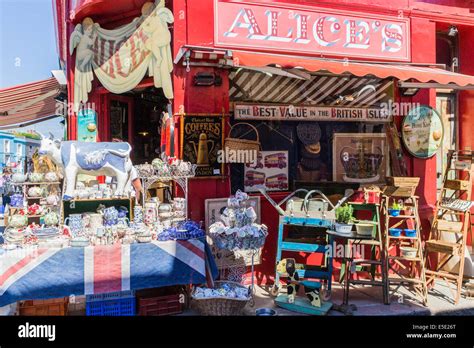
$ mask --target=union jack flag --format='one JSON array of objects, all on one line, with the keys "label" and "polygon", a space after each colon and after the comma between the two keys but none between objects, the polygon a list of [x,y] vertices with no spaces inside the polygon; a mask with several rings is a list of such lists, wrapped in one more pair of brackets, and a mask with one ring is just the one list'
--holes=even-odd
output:
[{"label": "union jack flag", "polygon": [[0,307],[21,300],[54,298],[75,295],[84,295],[175,285],[206,283],[206,269],[216,277],[217,271],[209,249],[203,240],[189,240],[187,241],[155,241],[143,244],[100,246],[80,248],[47,249],[25,248],[6,251],[0,249]]}]

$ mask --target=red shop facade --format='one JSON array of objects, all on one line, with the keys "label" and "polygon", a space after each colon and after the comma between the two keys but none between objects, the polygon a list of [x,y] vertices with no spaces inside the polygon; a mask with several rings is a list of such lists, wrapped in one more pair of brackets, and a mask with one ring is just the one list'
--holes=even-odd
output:
[{"label": "red shop facade", "polygon": [[[474,108],[473,78],[465,75],[474,75],[474,14],[463,1],[442,0],[430,2],[404,0],[387,2],[382,0],[329,0],[316,3],[287,0],[276,1],[188,0],[167,0],[162,4],[174,14],[174,23],[169,23],[173,64],[172,78],[172,98],[166,96],[153,78],[147,75],[125,93],[113,93],[94,77],[88,93],[88,101],[98,115],[98,141],[110,141],[116,138],[129,141],[136,150],[133,159],[135,163],[149,161],[164,144],[167,151],[181,157],[180,130],[182,115],[224,115],[224,134],[238,121],[248,122],[262,131],[262,146],[264,151],[279,150],[278,143],[297,134],[297,122],[278,119],[293,106],[304,118],[309,112],[321,126],[321,140],[330,132],[371,133],[382,132],[384,121],[377,112],[371,113],[367,111],[389,100],[400,105],[423,104],[438,109],[449,121],[449,132],[445,132],[445,144],[451,148],[474,148],[472,112]],[[74,100],[76,65],[76,53],[70,50],[71,36],[78,24],[88,17],[105,29],[114,29],[129,23],[141,15],[144,0],[115,0],[112,7],[108,0],[55,0],[60,58],[67,73],[69,101]],[[189,218],[198,221],[205,221],[205,199],[227,197],[238,188],[242,188],[244,175],[235,164],[227,164],[213,176],[201,176],[189,182]],[[416,194],[420,197],[420,213],[426,235],[437,197],[437,186],[443,163],[442,152],[428,159],[415,158],[404,149],[402,161],[408,175],[422,177]],[[278,221],[278,213],[265,198],[261,196],[261,219],[269,228],[270,233],[263,251],[261,263],[256,269],[258,281],[271,283],[274,272]],[[270,196],[277,202],[299,187],[297,182],[312,181],[330,189],[338,185],[328,161],[326,171],[320,170],[315,177],[303,175],[303,181],[298,171],[300,152],[291,153],[293,146],[288,144],[290,167],[288,191],[273,191]],[[77,139],[78,130],[77,115],[71,110],[68,123],[68,138]],[[163,111],[169,111],[168,100],[173,116],[167,123],[167,129],[160,129],[160,116]],[[373,94],[365,94],[359,92],[367,85],[375,86]],[[320,152],[332,153],[331,143],[326,146],[321,142]],[[400,127],[404,114],[393,116],[396,124]]]}]

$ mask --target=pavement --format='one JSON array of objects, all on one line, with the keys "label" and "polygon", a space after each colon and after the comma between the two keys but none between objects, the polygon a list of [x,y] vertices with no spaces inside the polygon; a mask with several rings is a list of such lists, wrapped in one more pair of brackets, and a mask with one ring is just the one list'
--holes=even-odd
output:
[{"label": "pavement", "polygon": [[[401,285],[397,290],[395,286],[391,286],[391,302],[389,306],[382,303],[382,287],[360,286],[351,286],[349,293],[349,303],[354,305],[358,308],[353,313],[354,316],[411,316],[448,315],[474,315],[474,298],[467,298],[462,295],[459,303],[455,305],[450,290],[444,282],[437,282],[434,288],[429,291],[428,298],[428,306],[424,306],[421,301],[411,289]],[[278,316],[286,316],[303,315],[277,307],[274,303],[274,297],[270,295],[268,289],[256,286],[255,291],[255,306],[247,306],[244,311],[244,315],[255,315],[255,309],[260,308],[271,308],[276,310]],[[340,284],[333,284],[330,301],[334,304],[342,304],[343,290]],[[334,310],[330,310],[327,315],[334,316],[343,316],[344,314]],[[282,293],[286,292],[283,288]]]}]

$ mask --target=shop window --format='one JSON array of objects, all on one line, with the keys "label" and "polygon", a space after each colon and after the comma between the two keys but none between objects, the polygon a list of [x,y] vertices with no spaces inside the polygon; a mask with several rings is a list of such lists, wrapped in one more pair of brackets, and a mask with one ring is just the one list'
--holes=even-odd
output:
[{"label": "shop window", "polygon": [[11,149],[10,146],[10,141],[8,140],[4,140],[4,151],[6,154],[10,153]]},{"label": "shop window", "polygon": [[[365,117],[367,110],[380,110],[392,101],[394,96],[394,84],[392,80],[367,77],[324,75],[314,75],[304,80],[240,70],[230,73],[230,97],[235,109],[244,110],[238,117],[234,112],[233,124],[244,121],[253,125],[258,130],[262,151],[282,151],[288,154],[288,178],[290,191],[303,187],[308,189],[312,184],[336,182],[353,187],[363,183],[376,183],[382,177],[373,171],[380,169],[381,158],[385,158],[383,164],[389,163],[384,121],[379,123],[367,118],[361,122],[348,120],[346,118],[359,119]],[[252,173],[252,177],[246,179],[246,164],[231,164],[231,183],[233,191],[247,187],[249,181],[259,181],[259,175],[266,171],[256,164],[251,164],[256,168]],[[334,158],[334,135],[341,133],[355,134],[354,141],[346,136],[347,145],[344,151],[348,158],[340,167],[347,171],[348,175],[335,177],[335,161],[342,161],[339,155]],[[248,139],[255,139],[247,128],[238,126],[231,136]],[[341,116],[345,121],[334,121],[339,112],[357,116]],[[382,136],[361,137],[360,134],[382,134]],[[289,108],[292,116],[281,116]],[[323,107],[327,116],[318,116],[321,111]],[[294,119],[288,122],[284,117],[290,117]],[[238,109],[238,105],[244,105],[244,109]],[[375,138],[380,139],[380,147],[377,143]],[[252,106],[245,110],[245,106]]]},{"label": "shop window", "polygon": [[447,70],[453,71],[457,72],[459,69],[458,52],[458,37],[457,28],[453,27],[439,29],[436,34],[436,63],[445,65]]},{"label": "shop window", "polygon": [[17,144],[16,155],[19,162],[23,156],[22,150],[22,146],[21,144]]}]

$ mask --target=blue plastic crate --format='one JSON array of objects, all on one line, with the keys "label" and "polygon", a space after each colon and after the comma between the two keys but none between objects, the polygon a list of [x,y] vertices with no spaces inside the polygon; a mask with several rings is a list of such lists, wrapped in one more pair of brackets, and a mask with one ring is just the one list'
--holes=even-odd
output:
[{"label": "blue plastic crate", "polygon": [[134,316],[136,313],[136,300],[134,291],[125,291],[121,292],[116,292],[92,295],[86,295],[86,316]]}]

